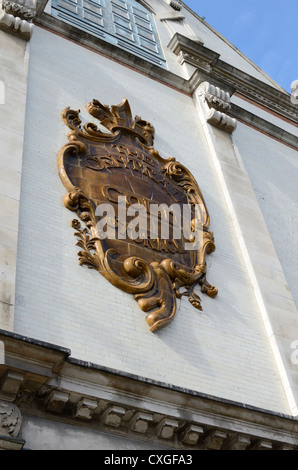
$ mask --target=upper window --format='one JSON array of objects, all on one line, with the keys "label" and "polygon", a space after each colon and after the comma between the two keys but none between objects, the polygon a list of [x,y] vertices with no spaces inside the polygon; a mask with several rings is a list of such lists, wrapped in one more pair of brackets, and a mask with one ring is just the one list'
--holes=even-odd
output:
[{"label": "upper window", "polygon": [[105,40],[160,66],[165,66],[165,63],[152,16],[145,8],[133,0],[52,0],[52,12],[53,16],[57,17]]}]

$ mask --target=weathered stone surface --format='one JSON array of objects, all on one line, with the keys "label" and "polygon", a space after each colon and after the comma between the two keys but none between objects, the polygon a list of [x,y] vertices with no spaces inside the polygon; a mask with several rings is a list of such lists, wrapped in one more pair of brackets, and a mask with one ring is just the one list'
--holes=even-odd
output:
[{"label": "weathered stone surface", "polygon": [[69,398],[69,394],[53,390],[50,395],[47,401],[47,410],[51,412],[58,413],[62,413],[67,402]]},{"label": "weathered stone surface", "polygon": [[85,419],[83,420],[88,420],[92,419],[92,416],[94,411],[97,407],[98,404],[97,401],[88,399],[89,398],[82,398],[78,403],[76,407],[76,412],[75,414],[76,418]]},{"label": "weathered stone surface", "polygon": [[137,412],[133,417],[129,423],[129,426],[131,430],[138,433],[145,434],[148,430],[149,425],[153,420],[153,418],[151,414],[141,412]]},{"label": "weathered stone surface", "polygon": [[16,405],[0,400],[0,435],[12,437],[18,437],[20,431],[22,420],[21,414],[19,409]]},{"label": "weathered stone surface", "polygon": [[108,426],[113,426],[111,427],[117,428],[120,426],[122,418],[125,415],[126,409],[120,406],[111,406],[104,412],[101,418],[101,421]]}]

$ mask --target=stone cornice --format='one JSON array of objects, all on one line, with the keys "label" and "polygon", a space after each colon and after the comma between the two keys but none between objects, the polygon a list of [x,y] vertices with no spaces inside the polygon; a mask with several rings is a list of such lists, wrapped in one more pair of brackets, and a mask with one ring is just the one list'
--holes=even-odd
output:
[{"label": "stone cornice", "polygon": [[176,449],[227,449],[238,450],[266,448],[267,449],[295,449],[298,445],[298,423],[295,418],[208,396],[196,392],[175,387],[71,358],[69,350],[0,330],[0,339],[5,344],[5,364],[0,367],[0,399],[13,403],[18,406],[23,415],[29,414],[107,433],[157,444]]},{"label": "stone cornice", "polygon": [[272,137],[296,150],[298,149],[298,137],[283,129],[244,109],[234,103],[231,103],[231,108],[229,111],[229,115],[241,122],[247,124],[252,127]]},{"label": "stone cornice", "polygon": [[208,81],[212,83],[212,79],[220,81],[224,89],[230,88],[242,95],[267,108],[298,124],[298,108],[291,104],[290,95],[277,89],[250,75],[232,66],[221,60],[219,55],[202,45],[186,37],[179,34],[175,34],[168,45],[169,49],[180,58],[180,61],[184,61],[196,67],[198,74],[201,70],[209,75]]},{"label": "stone cornice", "polygon": [[13,402],[17,398],[19,391],[28,379],[32,380],[32,387],[38,389],[54,377],[59,371],[61,366],[70,354],[70,350],[53,345],[17,335],[0,329],[0,337],[5,346],[5,365],[0,365],[0,372],[1,376],[0,383],[0,399]]},{"label": "stone cornice", "polygon": [[217,62],[220,56],[221,55],[215,52],[201,44],[178,33],[176,33],[172,38],[168,45],[168,47],[174,54],[178,56],[181,63],[186,62],[198,68],[202,68],[208,72],[212,69],[213,64]]},{"label": "stone cornice", "polygon": [[[298,149],[298,136],[293,134],[290,132],[251,112],[232,102],[230,102],[230,107],[226,113],[228,116],[257,130],[296,150]],[[195,91],[202,83],[207,82],[210,77],[204,72],[199,72],[194,74],[191,80],[192,85]],[[212,84],[220,89],[224,85],[219,81],[215,79],[212,80]],[[224,90],[232,95],[234,91],[227,85]]]}]

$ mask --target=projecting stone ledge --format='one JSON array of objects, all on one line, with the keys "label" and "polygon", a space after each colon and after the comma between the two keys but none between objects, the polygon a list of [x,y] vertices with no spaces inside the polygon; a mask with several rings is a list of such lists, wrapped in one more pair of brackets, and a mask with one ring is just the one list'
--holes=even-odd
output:
[{"label": "projecting stone ledge", "polygon": [[[68,423],[69,428],[101,432],[110,435],[136,440],[174,449],[221,450],[279,450],[298,449],[298,424],[295,418],[257,409],[236,403],[205,396],[197,392],[179,388],[85,362],[69,357],[69,351],[62,348],[11,333],[0,331],[0,341],[5,342],[6,362],[0,369],[0,415],[0,448],[21,448],[25,444],[18,437],[22,425],[29,415],[41,418],[45,427],[50,423]],[[17,400],[19,409],[12,401]],[[21,435],[26,439],[25,429]]]},{"label": "projecting stone ledge", "polygon": [[190,86],[191,94],[193,94],[201,82],[207,81],[229,92],[231,96],[236,92],[239,96],[244,97],[263,107],[267,108],[276,113],[296,123],[298,122],[297,98],[293,96],[292,101],[290,95],[283,90],[272,86],[266,83],[220,59],[220,54],[176,32],[169,42],[168,47],[177,57],[177,59],[181,65],[186,64],[192,67],[194,72],[188,81]]}]

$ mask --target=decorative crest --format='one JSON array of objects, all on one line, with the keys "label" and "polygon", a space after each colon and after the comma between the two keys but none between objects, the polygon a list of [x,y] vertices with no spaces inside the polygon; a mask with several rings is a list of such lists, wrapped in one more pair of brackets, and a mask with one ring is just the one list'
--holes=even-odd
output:
[{"label": "decorative crest", "polygon": [[207,282],[205,256],[215,250],[213,233],[209,231],[209,215],[200,188],[189,171],[173,158],[163,159],[154,148],[154,126],[137,116],[133,120],[129,102],[125,98],[120,105],[109,107],[94,99],[86,108],[109,132],[104,132],[93,123],[82,124],[78,112],[67,108],[62,112],[62,116],[70,131],[68,135],[69,142],[59,152],[59,174],[68,192],[63,201],[66,207],[79,216],[72,223],[79,248],[79,263],[100,272],[113,285],[133,295],[141,309],[149,314],[146,319],[152,332],[170,324],[176,312],[176,299],[186,295],[194,307],[201,309],[201,298],[193,291],[196,284],[200,285],[203,292],[212,297],[217,296],[217,289]]}]

